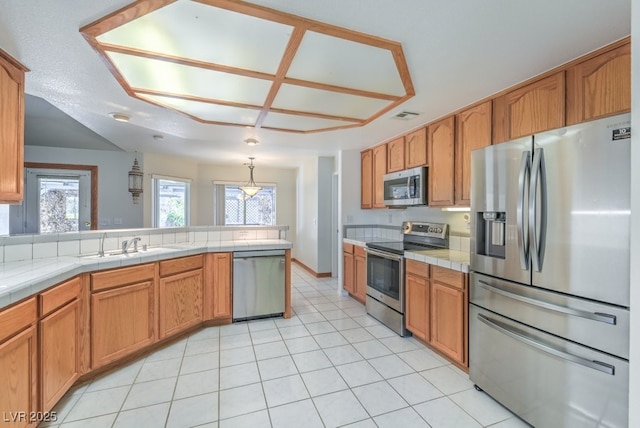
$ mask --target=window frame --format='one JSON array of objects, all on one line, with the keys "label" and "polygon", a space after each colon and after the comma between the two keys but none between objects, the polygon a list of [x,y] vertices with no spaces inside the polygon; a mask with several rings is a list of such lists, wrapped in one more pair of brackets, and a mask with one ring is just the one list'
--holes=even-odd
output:
[{"label": "window frame", "polygon": [[[234,187],[240,187],[247,184],[243,182],[227,181],[213,181],[213,224],[219,226],[272,226],[277,225],[277,183],[271,182],[264,182],[256,183],[256,185],[264,188],[267,187],[272,188],[272,204],[273,208],[272,223],[263,225],[249,224],[246,223],[246,208],[247,198],[244,199],[243,222],[242,224],[226,224],[226,194],[227,186]],[[217,193],[222,191],[223,193],[222,197]],[[221,207],[220,204],[221,200],[223,203]]]},{"label": "window frame", "polygon": [[[156,174],[151,174],[151,202],[152,208],[151,212],[152,216],[152,227],[157,228],[186,227],[190,226],[190,216],[191,186],[192,180],[187,178],[169,176]],[[159,223],[160,215],[159,210],[160,206],[158,198],[160,194],[159,187],[162,180],[185,184],[184,212],[185,224],[182,226],[160,226]]]}]

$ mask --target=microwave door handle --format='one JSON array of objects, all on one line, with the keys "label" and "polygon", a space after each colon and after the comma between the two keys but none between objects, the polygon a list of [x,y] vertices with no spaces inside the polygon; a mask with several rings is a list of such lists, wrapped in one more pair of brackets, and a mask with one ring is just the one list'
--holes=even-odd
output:
[{"label": "microwave door handle", "polygon": [[525,150],[522,154],[518,182],[518,186],[519,192],[517,204],[517,232],[518,244],[521,268],[524,270],[529,270],[530,258],[529,243],[525,222],[526,218],[524,205],[526,200],[526,187],[530,179],[531,169],[530,152]]},{"label": "microwave door handle", "polygon": [[[530,191],[529,194],[529,238],[533,248],[531,254],[533,268],[539,273],[542,269],[546,237],[547,205],[547,186],[545,170],[544,153],[543,148],[537,148],[535,152],[532,166]],[[540,190],[539,207],[538,206],[538,189]],[[538,219],[538,212],[541,214]],[[538,229],[538,220],[540,224]]]}]

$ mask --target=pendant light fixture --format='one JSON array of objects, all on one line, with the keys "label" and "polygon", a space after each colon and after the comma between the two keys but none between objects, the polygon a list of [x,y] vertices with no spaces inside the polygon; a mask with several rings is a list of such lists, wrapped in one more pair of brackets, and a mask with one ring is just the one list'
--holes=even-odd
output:
[{"label": "pendant light fixture", "polygon": [[250,165],[248,166],[250,171],[250,180],[246,185],[239,187],[248,197],[252,197],[256,195],[263,188],[258,186],[257,186],[254,180],[253,175],[253,170],[254,168],[253,163],[254,157],[249,157],[250,161]]},{"label": "pendant light fixture", "polygon": [[128,174],[128,183],[129,191],[132,195],[133,199],[133,204],[139,204],[140,196],[143,192],[143,173],[139,165],[137,158],[137,152],[134,161],[132,168]]}]

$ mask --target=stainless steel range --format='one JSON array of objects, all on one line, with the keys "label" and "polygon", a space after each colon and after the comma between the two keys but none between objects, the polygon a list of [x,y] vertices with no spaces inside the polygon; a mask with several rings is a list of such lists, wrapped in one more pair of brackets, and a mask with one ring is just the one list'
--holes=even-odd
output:
[{"label": "stainless steel range", "polygon": [[367,313],[380,321],[401,336],[407,335],[404,318],[405,304],[404,275],[404,252],[408,250],[419,250],[448,248],[448,225],[443,223],[411,222],[403,222],[402,228],[403,236],[403,241],[391,241],[369,242],[366,247],[367,257],[367,286],[366,307]]}]

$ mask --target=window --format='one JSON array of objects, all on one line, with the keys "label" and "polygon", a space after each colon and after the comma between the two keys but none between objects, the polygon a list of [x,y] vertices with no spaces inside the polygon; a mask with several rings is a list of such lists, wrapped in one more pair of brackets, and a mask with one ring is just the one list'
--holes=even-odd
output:
[{"label": "window", "polygon": [[190,180],[157,176],[152,176],[153,190],[153,227],[163,228],[170,227],[183,227],[189,225],[189,210]]},{"label": "window", "polygon": [[259,184],[264,188],[255,195],[256,196],[249,198],[238,188],[243,184],[217,183],[214,183],[214,202],[215,224],[220,225],[276,225],[276,186]]}]

